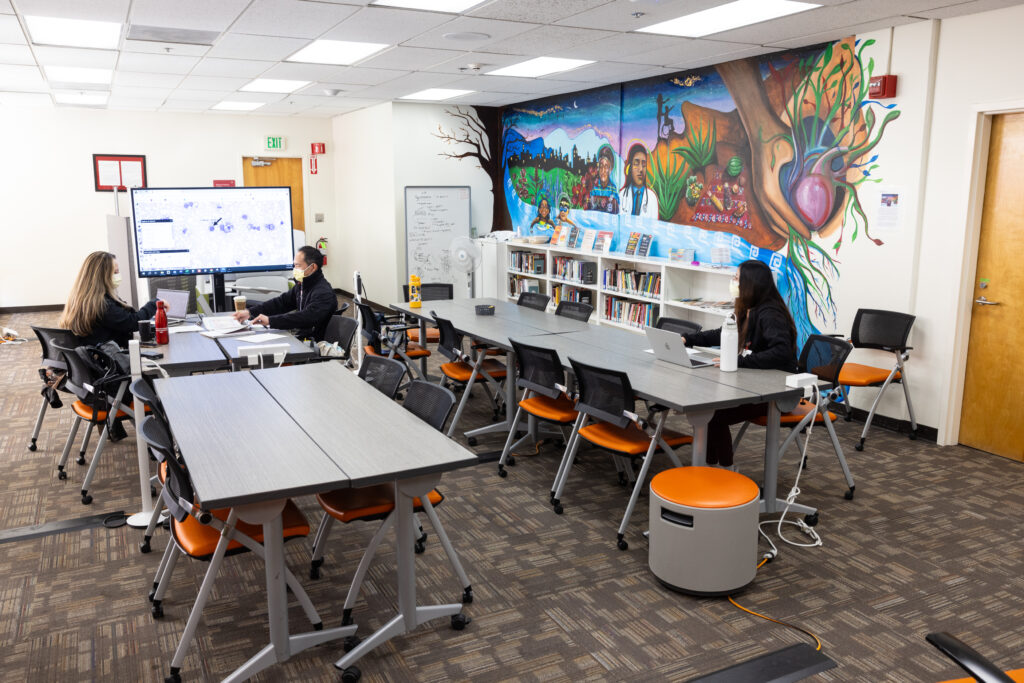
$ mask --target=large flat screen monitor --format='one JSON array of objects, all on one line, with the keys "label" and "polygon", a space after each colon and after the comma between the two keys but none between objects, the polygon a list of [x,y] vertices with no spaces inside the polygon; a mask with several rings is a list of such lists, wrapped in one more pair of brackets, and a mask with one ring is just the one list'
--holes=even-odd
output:
[{"label": "large flat screen monitor", "polygon": [[138,270],[141,277],[170,275],[289,270],[293,267],[294,248],[292,228],[290,187],[206,188],[136,188],[131,190]]}]

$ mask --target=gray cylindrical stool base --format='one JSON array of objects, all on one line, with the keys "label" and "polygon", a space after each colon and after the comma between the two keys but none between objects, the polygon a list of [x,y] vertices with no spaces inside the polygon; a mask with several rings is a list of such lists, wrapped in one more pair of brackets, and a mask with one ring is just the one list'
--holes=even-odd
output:
[{"label": "gray cylindrical stool base", "polygon": [[744,475],[727,470],[707,467],[681,467],[659,473],[651,482],[650,508],[649,567],[662,584],[674,590],[702,596],[726,595],[738,591],[753,580],[757,567],[757,529],[759,509],[759,489],[753,481]]}]

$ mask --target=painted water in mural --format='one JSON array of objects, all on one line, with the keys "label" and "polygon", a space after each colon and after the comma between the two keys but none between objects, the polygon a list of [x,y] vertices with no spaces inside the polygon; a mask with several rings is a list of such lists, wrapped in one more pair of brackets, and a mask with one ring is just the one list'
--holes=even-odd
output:
[{"label": "painted water in mural", "polygon": [[693,249],[699,262],[712,262],[711,249],[727,247],[733,265],[753,257],[770,264],[797,322],[801,341],[819,329],[835,329],[836,308],[832,293],[839,274],[837,258],[845,239],[871,238],[857,189],[865,182],[879,182],[877,156],[872,153],[888,124],[899,116],[899,110],[868,98],[868,84],[874,63],[862,54],[873,41],[852,40],[721,64],[714,67],[511,106],[505,110],[503,124],[504,191],[513,226],[520,234],[550,235],[558,225],[611,231],[613,251],[622,251],[631,232],[652,234],[651,256],[668,257],[672,249]]}]

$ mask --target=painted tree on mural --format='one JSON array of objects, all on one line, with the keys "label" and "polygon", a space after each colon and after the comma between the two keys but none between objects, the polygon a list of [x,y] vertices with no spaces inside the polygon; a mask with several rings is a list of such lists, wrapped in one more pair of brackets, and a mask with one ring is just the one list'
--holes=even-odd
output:
[{"label": "painted tree on mural", "polygon": [[512,227],[503,192],[502,137],[502,112],[500,108],[488,107],[457,107],[453,110],[448,108],[445,113],[458,121],[451,130],[446,130],[439,124],[435,136],[447,144],[468,147],[465,151],[439,153],[444,157],[457,160],[474,159],[491,180],[493,200],[492,222],[489,230],[506,230]]}]

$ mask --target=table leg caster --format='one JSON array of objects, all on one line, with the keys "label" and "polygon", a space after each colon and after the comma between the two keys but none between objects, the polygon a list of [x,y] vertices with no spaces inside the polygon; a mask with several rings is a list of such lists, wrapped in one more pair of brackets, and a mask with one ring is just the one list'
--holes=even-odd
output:
[{"label": "table leg caster", "polygon": [[628,543],[624,539],[624,534],[617,534],[617,545],[618,549],[624,551],[628,549]]},{"label": "table leg caster", "polygon": [[818,511],[814,513],[805,515],[804,521],[808,526],[813,527],[817,525],[819,521],[819,516]]},{"label": "table leg caster", "polygon": [[343,683],[357,683],[361,677],[361,671],[355,666],[351,666],[343,670],[342,675],[342,679]]},{"label": "table leg caster", "polygon": [[854,498],[855,486],[851,486],[847,492],[845,492],[844,497],[847,500],[851,500]]},{"label": "table leg caster", "polygon": [[347,636],[343,641],[343,648],[346,653],[350,651],[356,647],[362,642],[361,638],[355,635]]},{"label": "table leg caster", "polygon": [[176,667],[172,667],[170,675],[164,678],[165,683],[181,683],[180,669]]},{"label": "table leg caster", "polygon": [[37,450],[36,439],[32,438],[30,443],[28,447],[28,450],[34,452]]},{"label": "table leg caster", "polygon": [[462,613],[451,615],[451,626],[453,630],[460,631],[464,629],[471,621],[471,618]]},{"label": "table leg caster", "polygon": [[464,590],[462,597],[462,602],[465,604],[469,604],[473,602],[474,595],[471,586],[467,586]]},{"label": "table leg caster", "polygon": [[93,497],[88,494],[86,490],[82,490],[81,495],[81,501],[83,505],[89,505],[93,501]]}]

